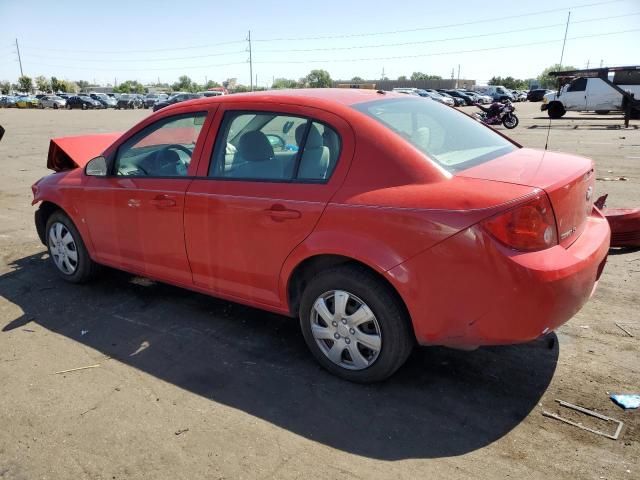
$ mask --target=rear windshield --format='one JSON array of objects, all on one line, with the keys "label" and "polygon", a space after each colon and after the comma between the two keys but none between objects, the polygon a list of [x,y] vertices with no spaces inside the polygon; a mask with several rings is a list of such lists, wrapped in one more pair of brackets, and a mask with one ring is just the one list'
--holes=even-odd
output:
[{"label": "rear windshield", "polygon": [[378,121],[402,137],[446,170],[452,173],[477,165],[514,151],[518,148],[512,143],[468,116],[438,102],[420,97],[408,97],[400,99],[388,99],[352,105],[355,109]]}]

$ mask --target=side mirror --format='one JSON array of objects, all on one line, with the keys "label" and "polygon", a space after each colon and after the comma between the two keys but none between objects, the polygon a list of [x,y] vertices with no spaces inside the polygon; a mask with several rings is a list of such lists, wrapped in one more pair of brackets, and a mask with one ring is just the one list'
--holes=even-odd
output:
[{"label": "side mirror", "polygon": [[86,164],[85,169],[85,174],[88,176],[103,176],[103,177],[107,175],[107,163],[105,157],[100,156],[91,160]]}]

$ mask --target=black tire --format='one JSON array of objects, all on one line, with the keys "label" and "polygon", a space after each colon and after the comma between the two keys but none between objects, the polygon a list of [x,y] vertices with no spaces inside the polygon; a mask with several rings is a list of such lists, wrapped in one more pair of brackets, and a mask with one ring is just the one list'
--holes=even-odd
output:
[{"label": "black tire", "polygon": [[502,122],[505,128],[510,129],[516,128],[519,123],[519,119],[518,118],[515,114],[511,113],[512,114],[507,115],[503,118],[503,122]]},{"label": "black tire", "polygon": [[608,110],[596,110],[595,113],[599,115],[606,115],[611,112]]},{"label": "black tire", "polygon": [[561,103],[557,102],[552,102],[548,107],[548,116],[552,119],[558,119],[565,115],[566,111],[564,107]]},{"label": "black tire", "polygon": [[[47,247],[51,261],[57,273],[65,280],[71,283],[83,283],[88,281],[95,276],[100,267],[91,259],[81,236],[71,219],[63,211],[59,210],[51,214],[47,221],[45,233]],[[50,236],[52,227],[56,224],[62,224],[73,239],[74,248],[77,255],[77,260],[74,271],[69,273],[63,271],[56,263],[52,249],[54,241]]]},{"label": "black tire", "polygon": [[57,103],[54,103],[53,105],[53,109],[57,109],[59,108]]},{"label": "black tire", "polygon": [[71,104],[67,103],[66,105],[66,109],[68,110],[72,110],[72,108]]},{"label": "black tire", "polygon": [[81,110],[85,110],[87,109],[87,105],[83,103],[81,108],[83,109]]},{"label": "black tire", "polygon": [[[346,265],[327,270],[313,277],[303,292],[300,305],[299,316],[302,333],[307,345],[318,362],[326,369],[335,375],[347,380],[360,383],[370,383],[385,380],[404,364],[415,344],[415,340],[406,311],[401,301],[392,289],[373,273],[362,267],[354,265]],[[316,300],[324,294],[335,290],[343,290],[355,296],[367,305],[375,317],[380,333],[381,347],[378,354],[366,368],[355,370],[343,367],[330,360],[320,348],[312,333],[312,319]]]}]

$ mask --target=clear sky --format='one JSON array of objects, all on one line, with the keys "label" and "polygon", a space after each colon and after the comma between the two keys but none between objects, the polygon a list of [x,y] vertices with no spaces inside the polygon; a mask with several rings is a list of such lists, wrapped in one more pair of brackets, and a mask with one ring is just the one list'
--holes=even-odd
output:
[{"label": "clear sky", "polygon": [[300,78],[316,67],[328,70],[334,80],[358,76],[368,79],[380,78],[382,71],[391,79],[417,71],[448,77],[461,66],[460,78],[476,79],[481,85],[493,76],[536,77],[544,67],[559,62],[568,9],[572,11],[563,63],[581,67],[589,66],[640,64],[640,0],[538,0],[534,2],[514,2],[510,0],[437,2],[421,0],[389,2],[330,0],[306,1],[301,0],[224,2],[201,0],[163,1],[111,0],[107,2],[18,0],[0,0],[0,80],[16,81],[20,73],[14,41],[18,37],[24,73],[32,77],[42,75],[104,84],[133,79],[146,83],[158,80],[171,83],[184,73],[201,84],[208,78],[219,81],[235,77],[242,83],[249,84],[247,33],[251,30],[255,74],[261,86],[270,85],[273,77]]}]

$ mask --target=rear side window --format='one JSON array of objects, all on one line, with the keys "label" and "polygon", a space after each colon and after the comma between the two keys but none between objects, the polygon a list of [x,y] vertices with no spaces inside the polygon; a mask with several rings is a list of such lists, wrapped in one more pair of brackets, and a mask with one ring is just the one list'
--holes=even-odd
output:
[{"label": "rear side window", "polygon": [[468,116],[434,101],[408,97],[410,98],[381,100],[353,105],[354,108],[379,122],[403,138],[443,168],[452,173],[477,165],[514,151],[518,148],[512,143]]},{"label": "rear side window", "polygon": [[228,112],[224,117],[213,153],[209,176],[226,179],[285,182],[301,182],[324,183],[330,178],[338,159],[340,151],[340,139],[336,131],[327,125],[304,117],[268,112]]}]

